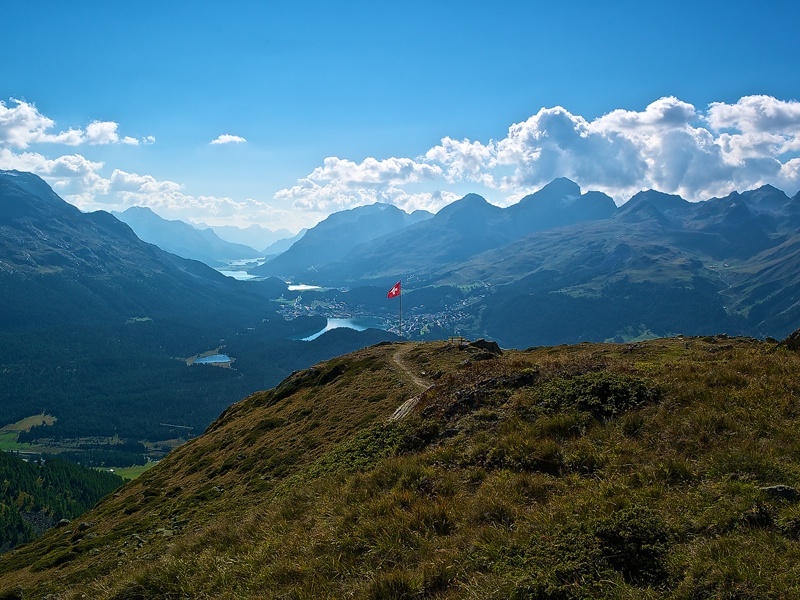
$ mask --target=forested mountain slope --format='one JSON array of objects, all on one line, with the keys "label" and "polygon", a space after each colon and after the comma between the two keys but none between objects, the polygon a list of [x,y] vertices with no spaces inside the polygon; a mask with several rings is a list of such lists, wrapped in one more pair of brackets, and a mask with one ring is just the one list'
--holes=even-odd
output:
[{"label": "forested mountain slope", "polygon": [[123,484],[123,479],[115,474],[84,467],[51,457],[29,463],[10,453],[0,451],[0,541],[0,552],[4,552],[21,543],[29,542],[63,519],[72,519],[79,516],[94,506],[96,502]]},{"label": "forested mountain slope", "polygon": [[[199,433],[228,405],[253,391],[270,387],[294,370],[392,336],[378,331],[328,333],[310,344],[292,339],[318,331],[326,324],[323,317],[302,317],[286,322],[274,300],[289,291],[279,280],[240,283],[199,262],[183,259],[140,240],[129,227],[104,211],[86,214],[61,199],[35,174],[0,170],[0,346],[5,349],[0,358],[0,426],[43,412],[56,418],[54,425],[33,428],[24,440],[121,454],[115,435],[130,443],[172,441]],[[226,351],[233,360],[227,368],[190,363],[193,356]]]}]

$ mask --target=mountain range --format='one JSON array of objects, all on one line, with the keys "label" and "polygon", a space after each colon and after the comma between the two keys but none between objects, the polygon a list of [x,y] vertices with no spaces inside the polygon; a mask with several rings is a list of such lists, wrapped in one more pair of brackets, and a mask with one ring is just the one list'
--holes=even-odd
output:
[{"label": "mountain range", "polygon": [[287,280],[304,281],[294,277],[307,270],[312,271],[322,266],[341,259],[362,243],[377,239],[431,218],[432,214],[425,211],[416,211],[409,214],[392,205],[377,203],[334,213],[308,231],[285,251],[262,265],[252,268],[251,273],[264,276],[280,276]]},{"label": "mountain range", "polygon": [[[43,180],[29,173],[0,170],[0,342],[8,351],[1,355],[0,427],[43,412],[56,418],[53,425],[35,427],[23,436],[26,441],[90,450],[123,451],[125,443],[160,442],[199,432],[231,403],[250,392],[274,385],[289,373],[325,358],[394,336],[378,330],[329,332],[310,343],[295,340],[322,329],[327,321],[321,316],[285,320],[275,299],[291,302],[292,296],[284,282],[274,279],[244,283],[225,276],[201,262],[181,258],[139,239],[129,227],[107,212],[84,213],[59,198]],[[225,351],[233,360],[228,369],[189,363],[193,357]]]},{"label": "mountain range", "polygon": [[[510,347],[608,340],[622,342],[673,334],[702,335],[717,331],[762,337],[784,337],[800,323],[800,200],[770,186],[696,203],[651,190],[638,194],[619,207],[598,191],[583,193],[575,183],[560,178],[511,207],[499,208],[472,194],[432,215],[377,205],[336,213],[310,230],[281,255],[258,268],[262,276],[276,271],[297,282],[330,285],[330,290],[290,292],[283,279],[237,282],[196,261],[183,259],[140,240],[129,227],[104,211],[86,214],[63,201],[36,175],[4,170],[0,176],[0,337],[16,351],[1,358],[5,376],[0,404],[9,423],[46,410],[59,413],[55,426],[34,429],[29,439],[77,437],[115,432],[130,439],[166,439],[175,432],[158,424],[166,422],[201,430],[221,409],[248,392],[267,387],[295,369],[363,344],[391,338],[386,332],[333,331],[310,343],[291,340],[321,330],[326,321],[319,315],[286,321],[280,307],[329,306],[348,314],[373,315],[392,323],[397,305],[386,299],[386,291],[399,279],[403,279],[404,335],[413,338],[486,337]],[[213,351],[225,351],[235,359],[232,369],[185,367],[186,359]],[[185,390],[177,402],[165,402],[178,389]]]},{"label": "mountain range", "polygon": [[[0,555],[0,598],[323,597],[403,598],[408,597],[780,597],[797,588],[798,486],[797,412],[792,407],[800,330],[781,343],[709,332],[779,334],[798,320],[799,200],[769,186],[696,204],[652,190],[640,193],[618,209],[608,197],[559,179],[514,207],[501,209],[472,194],[433,215],[339,249],[340,257],[307,264],[331,241],[390,210],[380,207],[336,217],[312,234],[307,254],[292,253],[304,282],[344,280],[353,287],[293,294],[279,278],[239,283],[196,261],[181,258],[140,240],[129,227],[105,212],[82,214],[32,174],[0,170],[0,343],[9,350],[1,356],[0,414],[10,423],[35,414],[52,416],[25,436],[39,446],[106,454],[97,467],[137,445],[164,459],[72,523],[63,521],[37,541]],[[321,316],[283,320],[278,307],[324,299],[334,305],[384,306],[398,247],[415,276],[403,278],[409,317],[432,330],[427,310],[439,315],[438,334],[487,332],[507,346],[610,338],[620,342],[504,350],[494,341],[401,342],[383,331],[332,330],[310,343],[290,339],[322,327]],[[233,358],[227,369],[188,362],[213,351]],[[20,493],[5,495],[22,510],[44,511],[47,504]],[[457,326],[447,321],[455,306],[461,313]],[[666,330],[674,337],[642,341]]]},{"label": "mountain range", "polygon": [[303,237],[307,231],[307,228],[303,228],[298,233],[293,236],[280,239],[274,242],[265,248],[261,254],[265,257],[273,257],[284,252],[289,249],[292,245]]},{"label": "mountain range", "polygon": [[148,207],[132,207],[122,212],[111,212],[115,217],[129,225],[140,239],[158,246],[164,250],[185,258],[201,261],[213,267],[221,267],[236,259],[252,259],[262,255],[254,248],[241,244],[228,242],[222,239],[210,228],[199,229],[179,220],[164,220]]},{"label": "mountain range", "polygon": [[[474,320],[448,332],[495,339],[510,347],[582,341],[625,340],[656,335],[726,331],[758,336],[784,337],[800,323],[800,269],[797,226],[800,221],[800,193],[792,198],[771,186],[694,203],[653,190],[643,191],[618,208],[609,196],[596,192],[583,193],[575,183],[559,178],[515,204],[503,209],[472,193],[446,207],[430,218],[360,243],[339,257],[319,251],[292,262],[277,259],[259,267],[259,274],[275,274],[279,264],[282,277],[329,286],[375,286],[375,303],[380,302],[381,290],[401,278],[408,292],[437,288],[458,289],[448,310],[468,304]],[[413,303],[409,297],[408,310],[430,314],[423,302]],[[320,231],[317,248],[326,248],[324,232]]]},{"label": "mountain range", "polygon": [[282,228],[276,230],[272,230],[257,224],[252,224],[247,227],[227,226],[222,226],[218,225],[212,226],[202,223],[197,223],[195,226],[199,229],[212,229],[217,236],[226,241],[231,243],[244,245],[257,249],[264,249],[277,242],[295,236],[289,230]]}]

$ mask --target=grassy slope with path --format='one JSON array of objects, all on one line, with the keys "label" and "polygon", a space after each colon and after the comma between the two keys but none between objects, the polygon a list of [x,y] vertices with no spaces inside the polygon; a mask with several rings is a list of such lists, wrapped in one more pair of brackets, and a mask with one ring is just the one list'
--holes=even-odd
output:
[{"label": "grassy slope with path", "polygon": [[[184,445],[84,516],[88,528],[58,528],[37,542],[0,557],[0,589],[27,598],[55,594],[55,598],[253,597],[468,598],[681,598],[704,597],[779,598],[800,594],[800,492],[800,382],[800,354],[754,339],[720,337],[657,339],[637,344],[587,344],[508,351],[496,359],[444,343],[376,345],[293,374],[273,390],[253,395],[230,408],[200,437]],[[418,394],[420,400],[405,420],[387,422],[397,407]],[[432,387],[420,393],[408,374],[431,373]]]}]

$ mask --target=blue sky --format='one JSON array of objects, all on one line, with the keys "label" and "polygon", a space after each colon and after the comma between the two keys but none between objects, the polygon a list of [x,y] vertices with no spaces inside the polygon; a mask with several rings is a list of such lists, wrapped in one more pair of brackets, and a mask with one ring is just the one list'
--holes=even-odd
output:
[{"label": "blue sky", "polygon": [[162,2],[127,3],[49,1],[5,5],[0,65],[0,168],[22,168],[39,173],[66,199],[87,210],[149,205],[164,217],[224,224],[258,223],[273,228],[310,226],[332,211],[381,200],[406,208],[436,209],[467,192],[476,191],[498,205],[510,204],[557,176],[568,176],[587,189],[602,189],[621,202],[640,189],[652,187],[698,200],[770,182],[793,195],[800,187],[800,71],[794,32],[800,20],[800,3],[792,1],[736,2],[472,2]]}]

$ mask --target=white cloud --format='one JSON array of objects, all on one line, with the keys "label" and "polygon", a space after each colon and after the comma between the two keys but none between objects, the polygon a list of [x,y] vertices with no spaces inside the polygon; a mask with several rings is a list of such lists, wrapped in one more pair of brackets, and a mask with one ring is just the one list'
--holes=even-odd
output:
[{"label": "white cloud", "polygon": [[[96,120],[82,129],[55,132],[55,123],[27,102],[12,99],[10,108],[0,101],[0,167],[32,171],[44,177],[66,199],[85,209],[107,208],[121,210],[132,205],[150,206],[165,217],[234,223],[258,222],[273,225],[277,222],[298,227],[334,211],[377,202],[391,203],[408,211],[418,209],[437,210],[471,190],[502,206],[510,204],[556,177],[570,177],[585,189],[598,189],[623,202],[642,189],[653,188],[697,200],[771,183],[792,195],[800,189],[800,101],[783,101],[767,96],[747,96],[734,103],[712,103],[705,111],[675,97],[659,98],[640,111],[619,109],[591,120],[560,107],[543,108],[524,121],[510,125],[503,138],[485,141],[447,137],[417,157],[365,158],[359,162],[331,155],[293,186],[275,192],[274,199],[300,210],[284,211],[264,201],[187,194],[181,184],[119,169],[74,153],[54,158],[26,149],[32,144],[47,142],[65,144],[152,144],[152,138],[135,138],[120,135],[117,122]],[[243,138],[224,133],[213,144],[246,142]]]},{"label": "white cloud", "polygon": [[439,166],[416,161],[409,158],[389,158],[381,161],[370,157],[359,163],[334,157],[327,157],[322,166],[315,169],[308,177],[298,180],[296,186],[278,191],[275,195],[276,199],[290,201],[296,208],[322,214],[377,202],[393,204],[408,211],[419,209],[437,209],[457,198],[456,194],[439,191],[407,191],[407,186],[433,182],[442,177],[442,170]]},{"label": "white cloud", "polygon": [[149,136],[140,140],[136,138],[125,136],[121,138],[117,132],[119,126],[116,122],[109,121],[103,122],[95,121],[86,126],[85,137],[87,143],[96,145],[120,143],[130,145],[138,145],[141,143],[149,144],[155,141],[154,136]]},{"label": "white cloud", "polygon": [[513,173],[502,178],[499,183],[501,189],[513,192],[523,189],[537,188],[557,177],[568,177],[580,183],[584,181],[588,185],[620,188],[633,186],[646,168],[646,164],[637,151],[636,145],[626,136],[617,131],[595,131],[590,123],[580,116],[572,114],[561,106],[542,110],[524,122],[511,125],[505,138],[496,143],[496,164],[511,168]]},{"label": "white cloud", "polygon": [[[675,97],[661,97],[640,111],[617,109],[591,121],[562,107],[543,108],[523,122],[512,124],[504,138],[485,142],[447,137],[416,160],[399,158],[382,160],[367,158],[359,164],[332,156],[293,187],[278,191],[275,198],[291,200],[296,207],[311,211],[334,210],[380,200],[435,210],[448,195],[441,192],[441,186],[468,185],[487,195],[506,195],[492,200],[504,206],[557,177],[569,177],[586,189],[602,190],[621,202],[642,189],[652,188],[697,200],[771,183],[793,194],[800,186],[800,102],[778,100],[768,96],[747,96],[734,104],[714,103],[704,112]],[[409,186],[425,183],[428,189],[411,193]]]},{"label": "white cloud", "polygon": [[706,120],[713,131],[719,132],[719,143],[732,158],[741,162],[749,159],[777,157],[800,152],[800,101],[781,101],[769,96],[745,96],[734,104],[712,103],[709,108]]},{"label": "white cloud", "polygon": [[216,224],[251,222],[271,222],[277,219],[286,220],[289,216],[286,212],[275,208],[269,204],[249,198],[241,201],[226,197],[186,194],[181,184],[173,181],[156,179],[152,176],[126,172],[116,168],[109,178],[93,186],[94,195],[93,200],[95,208],[101,207],[107,210],[123,210],[131,206],[148,206],[164,217],[189,221],[201,215],[204,220],[212,221]]},{"label": "white cloud", "polygon": [[[501,189],[518,195],[558,176],[570,177],[585,188],[602,190],[623,201],[640,189],[653,188],[698,200],[771,182],[794,193],[800,185],[796,170],[780,158],[783,153],[800,151],[800,103],[760,96],[744,98],[734,105],[713,104],[705,116],[690,104],[673,97],[660,98],[641,111],[615,110],[591,122],[560,107],[543,109],[526,121],[510,126],[507,137],[481,146],[481,160],[475,161],[474,142],[467,154],[462,145],[447,138],[425,156],[430,160],[448,165],[457,165],[462,161],[470,161],[469,180],[486,182],[494,180]],[[513,171],[502,178],[496,175],[503,165]],[[464,176],[451,168],[447,175]],[[729,129],[721,133],[718,128],[723,126]]]},{"label": "white cloud", "polygon": [[663,97],[647,106],[643,112],[630,111],[621,109],[615,110],[593,121],[588,127],[591,131],[599,133],[612,133],[626,134],[636,137],[661,133],[672,130],[681,130],[699,119],[695,107],[674,97]]},{"label": "white cloud", "polygon": [[38,153],[28,152],[17,154],[6,148],[0,148],[0,169],[13,169],[32,172],[42,177],[50,183],[59,195],[73,197],[73,203],[82,208],[85,203],[91,203],[95,194],[103,192],[105,188],[105,184],[100,172],[105,165],[101,162],[93,162],[78,154],[64,155],[51,160]]},{"label": "white cloud", "polygon": [[794,101],[782,101],[770,96],[760,95],[755,95],[742,98],[734,104],[712,103],[709,107],[707,120],[711,127],[717,130],[728,128],[736,128],[745,133],[756,132],[778,134],[800,135],[800,102]]},{"label": "white cloud", "polygon": [[465,180],[483,183],[489,186],[493,185],[493,179],[491,174],[484,172],[485,168],[494,166],[496,162],[494,157],[495,149],[493,143],[488,146],[476,141],[472,142],[468,139],[459,141],[446,136],[441,141],[440,145],[430,149],[425,155],[426,160],[433,163],[440,163],[445,166],[446,178],[449,182]]},{"label": "white cloud", "polygon": [[314,181],[328,181],[347,182],[353,184],[387,184],[391,185],[404,184],[436,179],[442,174],[441,168],[435,165],[419,163],[409,158],[389,158],[381,161],[370,157],[359,163],[334,157],[329,157],[324,160],[323,166],[316,168],[307,178]]},{"label": "white cloud", "polygon": [[16,153],[6,148],[0,148],[0,169],[13,169],[35,173],[47,181],[61,197],[84,210],[91,211],[100,209],[121,211],[132,206],[148,206],[165,218],[180,219],[188,222],[202,214],[202,219],[217,224],[240,224],[249,222],[272,223],[293,223],[293,215],[268,203],[248,198],[240,201],[225,197],[205,196],[193,196],[185,193],[181,184],[167,180],[158,180],[152,176],[126,172],[115,168],[109,177],[103,176],[104,163],[91,161],[79,154],[64,155],[52,160],[33,152]]},{"label": "white cloud", "polygon": [[227,134],[222,134],[215,139],[210,142],[211,145],[217,145],[235,143],[235,144],[244,143],[247,141],[245,138],[239,136]]},{"label": "white cloud", "polygon": [[323,215],[338,211],[379,202],[392,204],[409,212],[417,209],[436,211],[459,197],[456,193],[444,191],[426,192],[408,192],[396,186],[376,186],[354,185],[350,182],[332,181],[321,185],[309,179],[302,179],[293,187],[278,191],[275,195],[275,199],[291,201],[294,207]]},{"label": "white cloud", "polygon": [[112,121],[95,121],[89,124],[85,130],[71,128],[58,133],[49,132],[55,125],[54,121],[39,112],[35,105],[21,100],[11,99],[14,106],[10,107],[0,100],[0,146],[22,149],[26,149],[32,144],[44,143],[74,146],[85,144],[95,145],[102,144],[124,144],[133,145],[154,143],[155,137],[149,136],[139,139],[128,136],[120,137],[117,131],[119,125]]}]

